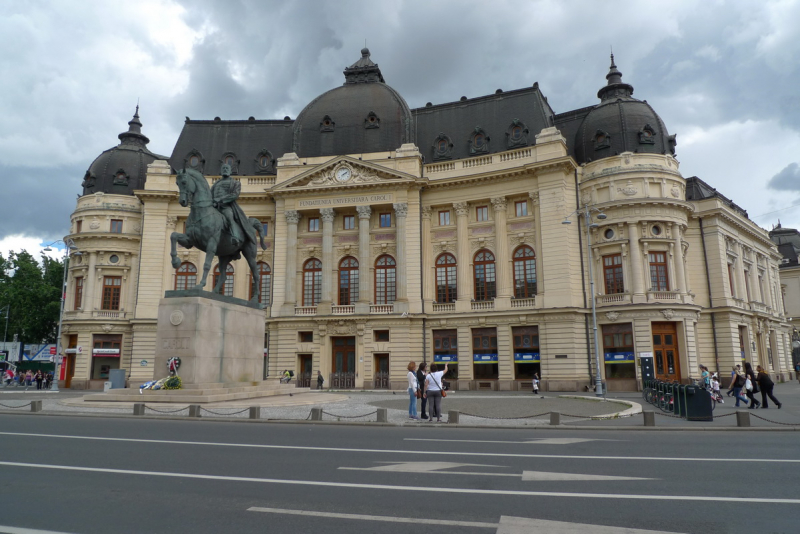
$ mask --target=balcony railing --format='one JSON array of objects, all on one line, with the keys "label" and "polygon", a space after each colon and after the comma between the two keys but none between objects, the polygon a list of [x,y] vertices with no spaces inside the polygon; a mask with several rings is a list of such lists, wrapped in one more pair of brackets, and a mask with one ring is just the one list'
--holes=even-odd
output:
[{"label": "balcony railing", "polygon": [[332,315],[346,315],[355,313],[355,305],[333,305],[332,308]]},{"label": "balcony railing", "polygon": [[313,316],[317,314],[317,306],[301,306],[299,307],[295,307],[295,316]]},{"label": "balcony railing", "polygon": [[487,301],[475,301],[471,302],[471,310],[475,311],[484,310],[494,310],[494,300],[489,300]]},{"label": "balcony railing", "polygon": [[756,312],[764,313],[768,313],[770,309],[767,305],[762,303],[754,301],[750,303],[751,309]]},{"label": "balcony railing", "polygon": [[392,309],[394,308],[393,304],[384,304],[380,305],[370,305],[370,314],[392,314],[394,310]]},{"label": "balcony railing", "polygon": [[124,319],[126,316],[126,312],[122,311],[110,310],[95,310],[92,314],[93,318],[118,319]]},{"label": "balcony railing", "polygon": [[531,298],[511,299],[511,308],[535,308],[535,297],[529,297]]},{"label": "balcony railing", "polygon": [[596,305],[606,305],[627,304],[631,302],[631,297],[630,293],[615,293],[613,294],[597,295],[596,300]]},{"label": "balcony railing", "polygon": [[668,291],[652,291],[648,293],[648,302],[661,301],[680,301],[680,295],[678,292]]},{"label": "balcony railing", "polygon": [[455,312],[455,302],[452,303],[433,303],[432,308],[433,312]]},{"label": "balcony railing", "polygon": [[736,298],[732,298],[735,307],[742,309],[747,309],[747,306],[744,300]]}]

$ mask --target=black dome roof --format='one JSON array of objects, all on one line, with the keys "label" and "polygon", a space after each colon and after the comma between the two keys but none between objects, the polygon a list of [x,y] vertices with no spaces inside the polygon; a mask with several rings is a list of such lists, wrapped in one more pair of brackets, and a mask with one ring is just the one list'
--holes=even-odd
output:
[{"label": "black dome roof", "polygon": [[168,158],[151,152],[146,147],[150,140],[140,132],[142,125],[139,118],[137,105],[135,114],[129,123],[129,131],[119,134],[120,144],[100,154],[92,163],[86,173],[82,184],[83,188],[83,195],[93,194],[99,192],[111,194],[132,195],[134,190],[143,188],[146,177],[147,165],[158,159],[164,160]]},{"label": "black dome roof", "polygon": [[575,152],[577,163],[585,163],[628,151],[642,153],[675,154],[676,139],[674,135],[670,136],[663,121],[647,102],[632,98],[633,86],[622,82],[622,74],[617,68],[612,53],[610,70],[606,77],[609,82],[597,92],[601,102],[587,114],[577,132],[575,140]]},{"label": "black dome roof", "polygon": [[377,64],[371,62],[369,49],[363,48],[360,60],[344,70],[345,84],[322,94],[306,106],[296,119],[293,131],[293,151],[302,157],[354,154],[396,150],[404,143],[412,142],[413,116],[407,104],[400,94],[385,83]]}]

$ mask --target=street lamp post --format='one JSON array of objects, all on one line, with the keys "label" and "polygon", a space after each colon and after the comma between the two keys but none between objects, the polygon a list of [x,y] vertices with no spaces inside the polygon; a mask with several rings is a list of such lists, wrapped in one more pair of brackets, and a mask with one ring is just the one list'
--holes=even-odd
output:
[{"label": "street lamp post", "polygon": [[601,367],[601,351],[599,346],[596,307],[594,272],[592,261],[592,251],[591,234],[590,230],[598,227],[599,225],[591,221],[591,211],[597,212],[597,218],[603,220],[607,218],[606,214],[597,208],[590,208],[587,203],[582,210],[580,208],[566,217],[562,224],[571,224],[569,218],[573,215],[583,215],[586,224],[587,240],[587,254],[588,268],[590,276],[590,296],[592,311],[592,318],[595,352],[596,365],[595,380],[595,392],[596,396],[600,397],[604,396],[602,384]]},{"label": "street lamp post", "polygon": [[70,252],[76,255],[81,255],[71,238],[65,241],[59,240],[54,242],[46,246],[43,250],[48,252],[53,250],[49,246],[60,242],[64,243],[65,247],[63,267],[63,273],[61,291],[61,296],[59,322],[57,337],[57,344],[56,355],[54,358],[54,374],[51,389],[58,392],[59,366],[61,362],[62,354],[62,330],[66,291],[66,279],[68,268],[68,264]]}]

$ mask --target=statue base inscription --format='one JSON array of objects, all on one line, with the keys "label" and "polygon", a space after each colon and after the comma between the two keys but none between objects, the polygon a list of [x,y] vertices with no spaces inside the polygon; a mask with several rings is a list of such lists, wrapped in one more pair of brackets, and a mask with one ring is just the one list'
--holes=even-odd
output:
[{"label": "statue base inscription", "polygon": [[263,364],[265,311],[237,303],[226,302],[215,297],[170,295],[159,302],[155,356],[156,376],[167,376],[167,363],[170,358],[178,357],[182,360],[179,374],[184,384],[260,382],[263,378]]}]

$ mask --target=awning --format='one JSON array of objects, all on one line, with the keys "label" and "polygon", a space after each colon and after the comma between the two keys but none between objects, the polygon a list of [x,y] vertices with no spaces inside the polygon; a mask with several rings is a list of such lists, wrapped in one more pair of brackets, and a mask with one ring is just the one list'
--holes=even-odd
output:
[{"label": "awning", "polygon": [[112,357],[120,357],[120,349],[108,349],[100,348],[98,349],[93,349],[93,356]]}]

